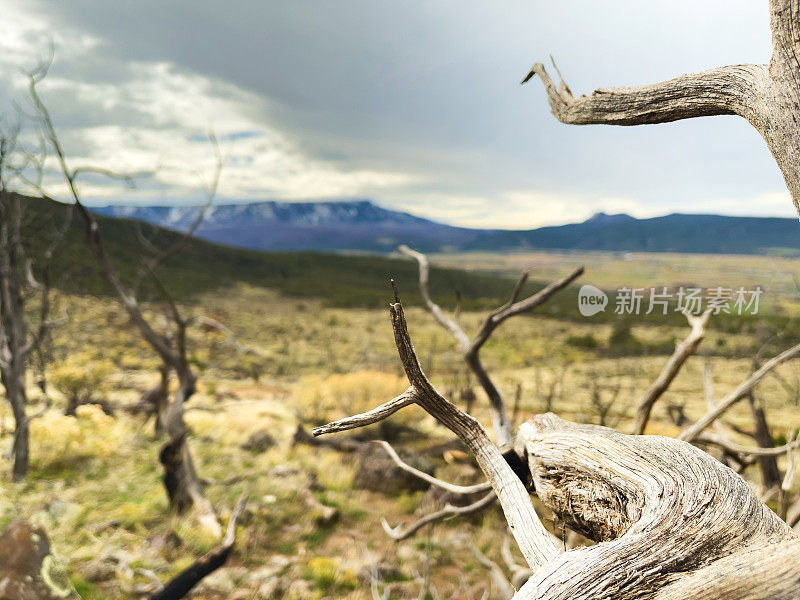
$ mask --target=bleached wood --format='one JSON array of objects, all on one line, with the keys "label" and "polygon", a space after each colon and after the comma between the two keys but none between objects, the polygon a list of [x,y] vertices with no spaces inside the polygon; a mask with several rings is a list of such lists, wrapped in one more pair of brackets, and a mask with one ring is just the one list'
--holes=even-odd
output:
[{"label": "bleached wood", "polygon": [[[659,436],[628,436],[603,427],[572,424],[549,414],[536,417],[521,426],[517,442],[526,450],[538,497],[573,529],[602,544],[564,552],[535,574],[516,596],[520,600],[666,599],[697,598],[683,582],[692,578],[696,587],[710,586],[726,591],[725,577],[735,581],[737,574],[728,570],[728,565],[763,559],[761,579],[765,579],[771,570],[784,568],[777,564],[781,553],[800,551],[800,542],[785,524],[755,496],[743,479],[709,455],[685,442]],[[796,565],[792,567],[796,577],[779,579],[783,595],[773,596],[774,585],[746,596],[732,595],[703,595],[718,600],[785,598],[800,596]]]},{"label": "bleached wood", "polygon": [[391,445],[384,440],[377,441],[384,449],[396,465],[400,468],[424,481],[454,494],[467,495],[489,490],[493,487],[489,482],[483,482],[478,484],[467,486],[456,485],[442,480],[432,476],[414,467],[403,461]]},{"label": "bleached wood", "polygon": [[468,505],[462,506],[458,506],[448,503],[441,509],[430,513],[424,516],[403,530],[401,526],[391,527],[385,519],[381,520],[382,526],[385,532],[392,538],[397,541],[408,539],[425,526],[435,522],[480,511],[493,503],[497,498],[493,491],[482,497],[477,501]]},{"label": "bleached wood", "polygon": [[[416,403],[449,429],[463,442],[472,453],[501,503],[508,525],[523,555],[531,568],[538,569],[560,552],[534,510],[530,497],[523,483],[514,472],[478,422],[455,406],[438,393],[422,371],[410,338],[402,306],[399,301],[389,305],[396,346],[410,386],[405,393]],[[315,435],[350,429],[372,423],[389,416],[399,408],[404,401],[384,404],[384,409],[366,420],[363,415],[346,418],[314,430]]]},{"label": "bleached wood", "polygon": [[542,290],[523,300],[518,299],[528,278],[528,271],[523,272],[513,289],[510,299],[486,318],[476,336],[471,340],[455,320],[448,317],[437,303],[432,300],[429,290],[429,262],[426,256],[422,253],[403,245],[397,248],[402,253],[416,260],[419,266],[419,281],[420,293],[427,308],[437,322],[454,336],[458,343],[468,366],[474,374],[489,399],[494,432],[497,442],[500,446],[510,443],[512,436],[512,426],[507,413],[503,396],[481,361],[480,351],[493,332],[502,322],[511,317],[532,310],[548,301],[552,295],[565,288],[583,273],[583,267],[579,267],[567,276],[551,284]]}]

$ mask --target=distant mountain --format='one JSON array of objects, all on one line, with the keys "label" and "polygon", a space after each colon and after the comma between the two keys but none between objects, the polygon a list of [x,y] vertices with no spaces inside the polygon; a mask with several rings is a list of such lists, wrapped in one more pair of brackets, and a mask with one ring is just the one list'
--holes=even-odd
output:
[{"label": "distant mountain", "polygon": [[491,251],[515,251],[531,249],[702,253],[719,254],[758,254],[800,250],[800,224],[796,219],[786,218],[739,217],[713,215],[676,214],[646,219],[638,219],[625,215],[605,215],[601,213],[581,223],[519,231],[499,231],[480,236],[464,249]]},{"label": "distant mountain", "polygon": [[[295,202],[272,201],[212,206],[197,231],[198,237],[214,242],[257,250],[301,250],[334,251],[350,250],[384,252],[394,250],[398,244],[406,244],[427,252],[458,251],[514,251],[537,250],[629,251],[741,254],[754,254],[780,252],[800,253],[800,224],[795,219],[677,214],[639,220],[629,215],[599,213],[581,223],[524,230],[494,230],[453,227],[406,213],[383,208],[368,200],[349,201]],[[198,207],[164,206],[110,206],[93,209],[104,216],[131,218],[175,230],[185,230],[198,217]]]},{"label": "distant mountain", "polygon": [[[368,200],[349,201],[295,202],[268,201],[243,204],[216,205],[209,208],[196,235],[209,241],[258,250],[356,250],[386,252],[394,250],[399,244],[407,244],[428,251],[456,250],[468,244],[487,231],[449,226],[402,212],[385,209]],[[173,206],[110,206],[92,209],[103,216],[134,219],[176,230],[187,230],[200,212],[197,207]]]}]

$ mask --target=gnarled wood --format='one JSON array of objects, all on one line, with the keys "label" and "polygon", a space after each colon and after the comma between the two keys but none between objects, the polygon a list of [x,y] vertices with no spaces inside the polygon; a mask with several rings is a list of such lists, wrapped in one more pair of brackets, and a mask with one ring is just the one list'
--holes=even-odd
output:
[{"label": "gnarled wood", "polygon": [[[734,574],[726,565],[739,563],[733,557],[750,560],[759,555],[772,568],[781,551],[800,548],[800,539],[752,493],[742,478],[701,450],[675,439],[656,436],[628,436],[603,427],[572,424],[547,413],[523,424],[518,435],[518,448],[527,455],[537,495],[573,529],[601,543],[591,547],[572,550],[554,559],[521,589],[518,598],[586,600],[600,598],[630,599],[637,598],[686,598],[689,587],[681,584],[683,579],[696,575],[695,585],[708,584],[708,573],[724,578]],[[796,565],[794,581],[783,580],[784,591],[800,594]],[[765,600],[774,596],[761,590],[751,598]],[[739,596],[718,595],[705,597],[731,599]]]},{"label": "gnarled wood", "polygon": [[[800,597],[800,578],[795,563],[788,567],[785,559],[800,555],[800,541],[783,521],[759,500],[741,477],[709,455],[686,442],[659,436],[625,435],[605,427],[572,424],[548,413],[522,424],[513,451],[528,466],[535,491],[544,504],[551,508],[570,528],[600,543],[560,553],[534,512],[525,487],[477,422],[439,395],[421,371],[409,337],[400,301],[390,306],[397,349],[411,386],[405,393],[458,436],[475,455],[502,506],[512,532],[534,574],[515,596],[519,600],[674,600],[697,596],[696,589],[705,586],[703,598],[723,600],[762,600]],[[396,410],[397,399],[370,414],[347,418],[314,431],[315,435],[357,427],[384,419]],[[756,590],[747,584],[745,575],[764,586]]]},{"label": "gnarled wood", "polygon": [[516,475],[478,422],[445,399],[436,391],[422,371],[409,335],[403,309],[395,292],[396,302],[389,305],[396,346],[410,386],[404,393],[405,398],[401,401],[395,399],[368,413],[351,417],[314,429],[315,436],[364,426],[386,418],[408,403],[409,399],[420,406],[459,437],[473,454],[500,501],[510,529],[529,565],[536,570],[558,554],[559,550],[538,518],[524,484]]}]

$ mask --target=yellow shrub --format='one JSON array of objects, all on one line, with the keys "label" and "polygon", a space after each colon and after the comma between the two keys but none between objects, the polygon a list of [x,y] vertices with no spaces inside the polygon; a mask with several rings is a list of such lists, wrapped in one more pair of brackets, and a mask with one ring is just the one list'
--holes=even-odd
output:
[{"label": "yellow shrub", "polygon": [[326,594],[333,592],[346,592],[357,588],[359,584],[358,579],[354,572],[349,569],[342,569],[337,560],[327,557],[318,556],[310,559],[307,564],[303,572],[304,578],[313,583],[315,588]]},{"label": "yellow shrub", "polygon": [[105,359],[98,359],[87,353],[73,355],[70,359],[55,366],[49,374],[49,382],[67,399],[68,403],[76,405],[102,400],[108,387],[108,380],[114,369],[113,363]]},{"label": "yellow shrub", "polygon": [[31,424],[31,433],[32,459],[41,465],[67,461],[71,459],[108,456],[117,449],[117,438],[114,419],[105,414],[97,405],[85,405],[77,408],[76,416],[67,416],[55,411],[49,411],[40,418],[33,420]]}]

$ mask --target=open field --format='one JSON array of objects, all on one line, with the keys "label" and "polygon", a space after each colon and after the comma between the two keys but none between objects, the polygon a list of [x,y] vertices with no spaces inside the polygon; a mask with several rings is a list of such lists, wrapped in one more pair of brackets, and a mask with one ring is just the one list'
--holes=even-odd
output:
[{"label": "open field", "polygon": [[796,282],[800,276],[800,259],[774,255],[719,255],[633,252],[526,252],[505,254],[485,253],[460,253],[431,255],[433,264],[445,267],[458,267],[496,273],[517,273],[524,269],[531,269],[532,277],[543,280],[556,279],[573,266],[584,265],[587,273],[583,282],[612,290],[621,287],[700,287],[705,288],[724,287],[738,289],[741,285],[750,290],[760,285],[764,291],[762,298],[767,309],[795,314],[800,306],[800,292]]},{"label": "open field", "polygon": [[[188,403],[186,419],[192,430],[190,441],[211,500],[225,519],[238,495],[246,489],[251,504],[239,528],[239,544],[229,564],[204,582],[194,598],[271,598],[270,585],[282,581],[288,598],[370,598],[369,583],[362,574],[376,564],[396,597],[416,597],[426,568],[441,597],[449,597],[458,584],[458,571],[478,599],[489,578],[465,542],[469,530],[479,548],[497,560],[505,523],[496,507],[467,520],[453,519],[396,544],[384,534],[379,522],[408,523],[437,505],[435,497],[423,491],[404,491],[390,495],[355,488],[354,456],[329,449],[291,444],[298,423],[307,427],[376,405],[405,389],[385,309],[337,308],[312,298],[294,298],[242,283],[228,290],[204,292],[185,307],[189,314],[211,316],[225,323],[252,353],[244,356],[218,331],[191,330],[191,359],[200,371],[199,393]],[[155,382],[157,363],[113,301],[100,297],[65,295],[59,301],[72,319],[55,332],[53,373],[103,373],[93,392],[118,408],[113,418],[93,406],[82,407],[75,418],[63,416],[64,398],[51,380],[51,408],[31,381],[31,394],[43,415],[33,422],[32,471],[28,483],[12,485],[3,469],[4,496],[0,499],[0,528],[14,516],[28,517],[46,525],[73,581],[85,599],[137,597],[137,587],[149,584],[148,571],[164,581],[215,544],[190,519],[169,515],[151,424],[123,409]],[[612,402],[604,421],[627,431],[634,403],[665,363],[664,351],[647,356],[627,354],[609,344],[613,325],[571,322],[534,316],[516,318],[499,329],[484,349],[484,359],[520,420],[545,410],[554,379],[559,381],[548,408],[571,420],[599,423],[602,415],[593,401],[593,390]],[[706,412],[701,373],[705,359],[713,366],[715,397],[720,398],[749,374],[749,359],[728,358],[731,348],[746,353],[758,342],[748,335],[715,333],[713,320],[706,340],[659,403],[648,432],[675,435],[679,430],[667,415],[667,406],[683,406],[687,417],[694,420]],[[487,403],[474,383],[466,383],[464,365],[452,339],[420,308],[408,309],[409,323],[423,366],[440,389],[459,403],[466,386],[478,392],[472,413],[488,427]],[[452,437],[414,406],[392,419],[415,429],[395,432],[394,445],[419,453],[441,478],[467,483],[479,481],[478,471],[462,454],[431,449]],[[758,389],[778,442],[800,423],[800,368],[792,361]],[[686,326],[633,326],[634,339],[667,349],[688,331]],[[749,409],[745,402],[726,415],[726,421],[746,430],[753,427]],[[275,442],[262,450],[241,447],[252,434],[267,429]],[[306,488],[320,505],[338,508],[338,518],[330,523],[299,491]],[[459,319],[467,332],[476,330],[483,313],[463,312]],[[3,447],[10,442],[10,417],[4,403],[0,413]],[[747,474],[758,486],[758,468],[752,467]],[[362,436],[377,437],[384,431],[366,430]]]}]

